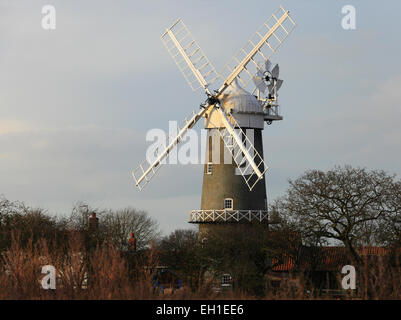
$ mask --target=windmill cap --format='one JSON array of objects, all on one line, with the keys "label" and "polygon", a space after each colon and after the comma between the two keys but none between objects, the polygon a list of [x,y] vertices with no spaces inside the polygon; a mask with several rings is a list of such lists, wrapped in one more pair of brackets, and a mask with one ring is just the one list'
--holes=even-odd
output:
[{"label": "windmill cap", "polygon": [[221,103],[225,110],[232,111],[232,112],[249,113],[253,114],[258,113],[263,113],[263,109],[262,104],[258,101],[256,97],[241,87],[236,78],[231,85],[226,89],[220,98]]}]

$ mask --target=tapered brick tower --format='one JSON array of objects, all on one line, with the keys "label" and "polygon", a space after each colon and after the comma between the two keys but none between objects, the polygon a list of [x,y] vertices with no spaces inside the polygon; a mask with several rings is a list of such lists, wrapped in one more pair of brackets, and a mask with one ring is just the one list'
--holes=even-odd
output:
[{"label": "tapered brick tower", "polygon": [[[245,180],[250,178],[249,184],[252,182],[251,172],[243,176],[237,165],[238,161],[234,161],[235,154],[242,151],[229,149],[224,141],[224,133],[225,127],[220,118],[218,113],[212,111],[205,116],[205,127],[208,131],[206,156],[203,174],[203,180],[201,204],[201,209],[192,211],[190,217],[190,222],[199,224],[199,229],[201,236],[216,225],[229,224],[240,224],[256,222],[268,224],[266,185],[265,178],[259,181],[250,189]],[[263,161],[263,147],[262,132],[265,120],[282,120],[280,116],[268,114],[263,108],[261,103],[254,96],[242,89],[236,82],[221,99],[222,108],[231,115],[230,120],[234,128],[242,128],[242,134],[246,133],[247,139],[242,138],[246,147],[248,139],[250,140]],[[242,167],[246,167],[248,163],[244,159]]]}]

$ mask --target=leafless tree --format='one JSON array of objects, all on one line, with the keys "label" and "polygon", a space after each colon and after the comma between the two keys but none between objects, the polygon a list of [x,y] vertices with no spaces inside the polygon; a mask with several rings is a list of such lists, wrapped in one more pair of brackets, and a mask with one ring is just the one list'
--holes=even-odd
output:
[{"label": "leafless tree", "polygon": [[26,208],[24,204],[22,202],[16,201],[11,201],[7,199],[2,195],[0,193],[0,222],[1,224],[3,218],[6,216],[14,214],[22,214],[26,212]]},{"label": "leafless tree", "polygon": [[159,236],[159,230],[157,222],[150,217],[145,211],[141,211],[131,208],[126,208],[114,211],[111,210],[102,214],[99,221],[101,231],[104,236],[112,239],[116,248],[123,250],[128,250],[129,246],[129,239],[132,232],[137,240],[136,244],[138,251],[148,246],[150,242],[156,240]]},{"label": "leafless tree", "polygon": [[395,180],[395,176],[382,171],[369,171],[363,168],[354,168],[350,166],[337,167],[326,172],[315,170],[310,170],[294,181],[289,181],[290,187],[284,197],[278,201],[280,214],[297,227],[302,235],[304,241],[314,244],[341,243],[347,248],[354,259],[359,263],[360,259],[355,249],[356,246],[363,245],[386,244],[390,241],[389,233],[383,234],[382,230],[385,226],[394,232],[395,222],[401,212],[401,183]]},{"label": "leafless tree", "polygon": [[203,274],[207,266],[202,256],[201,248],[201,244],[198,239],[198,233],[193,230],[178,229],[171,233],[170,235],[163,237],[158,245],[158,250],[160,250],[160,261],[163,265],[167,265],[170,269],[178,274],[182,278],[185,283],[189,284],[192,289],[197,288],[203,276]]}]

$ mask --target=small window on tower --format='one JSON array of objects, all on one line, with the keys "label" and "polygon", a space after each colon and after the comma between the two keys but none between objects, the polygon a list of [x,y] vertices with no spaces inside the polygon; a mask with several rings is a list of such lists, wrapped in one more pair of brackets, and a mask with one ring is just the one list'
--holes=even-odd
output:
[{"label": "small window on tower", "polygon": [[227,199],[224,199],[224,209],[233,210],[233,199],[229,198],[225,198]]},{"label": "small window on tower", "polygon": [[231,287],[232,285],[232,278],[230,274],[223,274],[222,277],[222,282],[221,286],[224,287]]},{"label": "small window on tower", "polygon": [[212,162],[208,162],[207,164],[206,173],[207,174],[211,175],[212,173]]}]

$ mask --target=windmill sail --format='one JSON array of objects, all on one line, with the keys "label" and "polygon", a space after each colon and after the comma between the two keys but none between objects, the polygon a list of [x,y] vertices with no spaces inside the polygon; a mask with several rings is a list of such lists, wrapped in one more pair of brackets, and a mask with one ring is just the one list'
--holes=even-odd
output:
[{"label": "windmill sail", "polygon": [[[212,95],[208,87],[220,77],[195,40],[183,22],[179,19],[160,37],[170,54],[192,89],[196,90],[202,87],[205,91],[209,98],[207,103],[198,113],[194,113],[190,120],[186,121],[184,126],[163,150],[159,149],[154,161],[145,161],[134,170],[132,174],[136,182],[137,187],[141,190],[146,186],[159,169],[171,151],[181,140],[187,132],[191,128],[212,108],[217,107],[219,111],[226,130],[221,134],[226,147],[234,153],[233,158],[251,191],[257,182],[264,177],[267,168],[262,158],[233,117],[228,118],[222,107],[218,107],[219,103],[217,97],[221,96],[224,92],[235,80],[240,80],[244,89],[249,82],[254,83],[264,91],[266,87],[261,73],[257,73],[261,61],[270,70],[269,59],[295,27],[295,22],[289,17],[289,12],[280,7],[264,25],[256,33],[239,52],[226,67],[228,75],[220,88]],[[240,136],[236,133],[234,128],[239,128]],[[242,140],[241,136],[245,137],[245,145]],[[281,83],[277,83],[277,87],[281,86]],[[235,150],[239,150],[237,154]]]},{"label": "windmill sail", "polygon": [[206,90],[208,86],[220,77],[211,63],[203,52],[182,20],[178,19],[161,37],[162,40],[170,54],[185,78],[192,89],[194,91],[202,87]]},{"label": "windmill sail", "polygon": [[289,34],[292,32],[296,25],[289,15],[289,11],[280,6],[255,34],[237,53],[225,67],[222,73],[226,78],[221,89],[222,90],[231,84],[234,79],[238,78],[243,88],[251,92],[255,88],[246,88],[250,83],[253,84],[252,78],[257,72],[261,64],[266,63],[269,59],[277,50]]},{"label": "windmill sail", "polygon": [[252,78],[255,84],[255,85],[260,92],[264,92],[265,91],[267,87],[264,81],[264,76],[263,72],[259,69],[256,73]]},{"label": "windmill sail", "polygon": [[168,145],[162,150],[156,150],[156,159],[151,162],[147,159],[140,164],[132,173],[134,179],[137,187],[141,190],[147,185],[154,176],[161,166],[165,161],[171,151],[181,140],[185,135],[189,129],[193,127],[201,118],[205,112],[206,109],[202,108],[198,113],[193,112],[192,116],[189,120],[185,120],[183,128],[178,128],[178,132],[177,136],[170,140]]},{"label": "windmill sail", "polygon": [[279,76],[279,66],[277,63],[272,70],[271,72],[272,76],[272,77],[277,79]]},{"label": "windmill sail", "polygon": [[[228,119],[222,108],[219,108],[223,122],[226,126],[226,130],[218,130],[221,136],[225,146],[233,156],[233,159],[236,164],[239,171],[251,191],[259,180],[263,179],[264,175],[268,168],[265,164],[262,157],[255,148],[252,143],[238,124],[234,118]],[[235,123],[233,127],[230,120]],[[242,141],[244,137],[246,141]],[[239,134],[235,131],[239,131]]]}]

